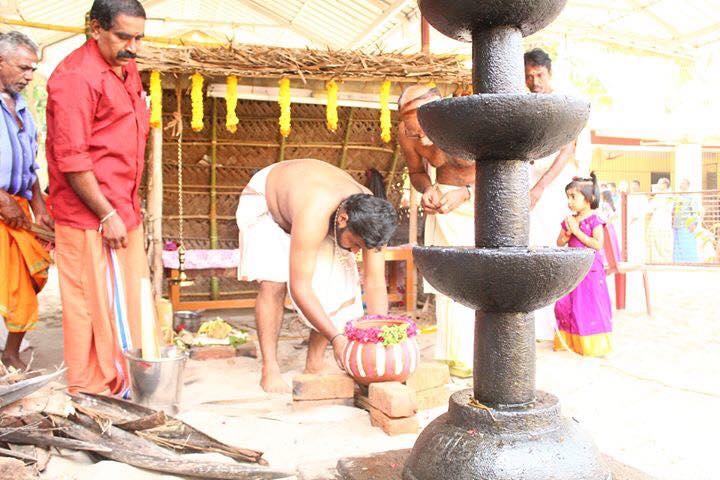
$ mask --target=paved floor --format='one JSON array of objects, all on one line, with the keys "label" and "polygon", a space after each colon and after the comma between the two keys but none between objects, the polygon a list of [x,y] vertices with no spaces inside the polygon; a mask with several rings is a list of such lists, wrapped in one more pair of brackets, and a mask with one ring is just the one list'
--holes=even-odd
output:
[{"label": "paved floor", "polygon": [[[577,419],[592,434],[601,450],[623,463],[663,480],[707,480],[719,478],[715,439],[720,428],[720,330],[720,270],[694,270],[652,271],[651,276],[654,316],[650,319],[643,313],[644,303],[638,279],[630,279],[628,310],[615,314],[615,352],[603,359],[582,358],[567,352],[553,352],[548,344],[538,344],[537,387],[554,393],[561,399],[564,413]],[[259,367],[255,359],[239,358],[228,361],[188,362],[181,418],[228,442],[265,451],[267,460],[275,467],[298,471],[300,479],[327,479],[338,458],[412,447],[414,435],[390,437],[370,425],[366,412],[342,405],[303,410],[293,406],[289,396],[268,396],[258,387]],[[62,336],[56,279],[41,295],[41,328],[30,335],[37,366],[50,366],[62,362]],[[82,455],[76,454],[52,460],[45,478],[94,479],[109,474],[135,479],[165,478],[112,462],[94,464]],[[300,328],[291,323],[280,346],[288,381],[302,369],[304,352],[300,346]],[[220,312],[225,318],[252,327],[252,312]],[[421,339],[424,356],[431,356],[434,335],[424,335]],[[423,412],[420,422],[425,425],[445,409]],[[467,382],[457,382],[453,388],[467,388]]]}]

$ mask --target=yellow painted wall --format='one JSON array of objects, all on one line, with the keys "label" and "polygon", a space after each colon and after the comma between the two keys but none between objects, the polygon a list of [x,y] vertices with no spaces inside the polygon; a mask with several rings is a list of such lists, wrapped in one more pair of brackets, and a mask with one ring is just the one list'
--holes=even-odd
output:
[{"label": "yellow painted wall", "polygon": [[648,150],[621,148],[621,146],[616,147],[605,145],[595,145],[593,151],[593,158],[591,167],[598,177],[599,182],[615,182],[618,186],[621,181],[625,181],[629,184],[633,180],[639,180],[643,191],[650,191],[651,185],[651,172],[670,172],[671,178],[675,176],[674,159],[674,153],[672,149],[660,150],[656,149]]}]

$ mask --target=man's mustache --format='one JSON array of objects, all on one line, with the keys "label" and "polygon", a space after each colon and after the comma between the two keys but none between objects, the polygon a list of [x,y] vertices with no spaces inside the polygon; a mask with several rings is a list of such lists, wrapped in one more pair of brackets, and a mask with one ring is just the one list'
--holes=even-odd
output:
[{"label": "man's mustache", "polygon": [[120,51],[117,55],[118,60],[119,59],[135,59],[137,58],[137,54],[127,51]]}]

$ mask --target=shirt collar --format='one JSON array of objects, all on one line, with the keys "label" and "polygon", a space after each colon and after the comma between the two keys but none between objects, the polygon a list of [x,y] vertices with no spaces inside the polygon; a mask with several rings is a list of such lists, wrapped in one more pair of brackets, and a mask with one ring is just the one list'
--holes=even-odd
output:
[{"label": "shirt collar", "polygon": [[[25,99],[22,95],[18,94],[14,94],[15,105],[15,109],[16,113],[20,113],[22,111],[27,108],[27,103]],[[0,95],[0,102],[5,109],[9,110],[8,106],[3,95]]]}]

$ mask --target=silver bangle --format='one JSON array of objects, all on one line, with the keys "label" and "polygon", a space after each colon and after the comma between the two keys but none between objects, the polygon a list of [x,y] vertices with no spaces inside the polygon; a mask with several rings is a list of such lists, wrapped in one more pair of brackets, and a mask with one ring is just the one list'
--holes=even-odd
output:
[{"label": "silver bangle", "polygon": [[101,219],[100,218],[100,223],[101,225],[105,223],[108,219],[117,214],[117,213],[116,209],[112,209],[112,210]]}]

